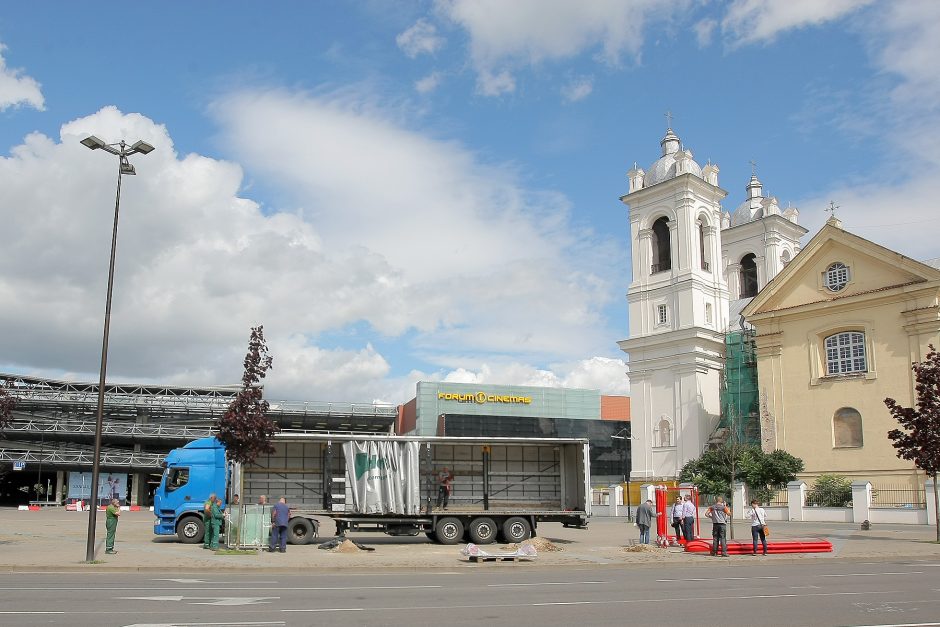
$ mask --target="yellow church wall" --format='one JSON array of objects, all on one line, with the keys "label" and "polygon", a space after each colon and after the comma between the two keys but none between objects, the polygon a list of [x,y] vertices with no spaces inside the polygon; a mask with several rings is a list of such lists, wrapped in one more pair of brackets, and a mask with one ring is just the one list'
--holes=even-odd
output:
[{"label": "yellow church wall", "polygon": [[[924,359],[930,343],[940,345],[937,318],[937,284],[859,251],[849,252],[846,247],[834,246],[820,251],[813,263],[790,275],[780,295],[770,295],[747,320],[757,329],[758,379],[762,402],[763,447],[768,450],[781,448],[804,460],[807,484],[821,473],[833,473],[856,479],[867,479],[878,485],[923,485],[923,473],[915,470],[912,462],[898,458],[886,432],[898,426],[883,401],[890,396],[906,407],[915,405],[912,362]],[[824,338],[843,331],[864,332],[868,372],[827,376]],[[854,408],[862,417],[862,447],[835,447],[833,417],[840,408]],[[851,266],[853,279],[838,299],[827,293],[820,279],[822,271],[833,261],[842,261]]]}]

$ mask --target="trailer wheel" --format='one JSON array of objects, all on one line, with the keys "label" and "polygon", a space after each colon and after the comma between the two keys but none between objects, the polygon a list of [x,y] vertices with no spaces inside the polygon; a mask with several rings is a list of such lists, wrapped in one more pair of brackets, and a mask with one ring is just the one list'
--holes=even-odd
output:
[{"label": "trailer wheel", "polygon": [[288,542],[293,545],[302,545],[307,544],[313,540],[317,535],[317,530],[311,520],[299,517],[295,517],[288,522]]},{"label": "trailer wheel", "polygon": [[484,517],[474,518],[471,522],[468,529],[470,540],[475,543],[483,545],[491,543],[495,541],[497,535],[498,529],[496,524],[492,518]]},{"label": "trailer wheel", "polygon": [[203,541],[205,534],[205,529],[203,520],[198,516],[187,516],[178,522],[176,530],[177,535],[180,542],[188,544],[196,544]]},{"label": "trailer wheel", "polygon": [[528,539],[531,535],[531,527],[529,523],[525,518],[519,517],[510,517],[502,524],[502,533],[503,537],[507,543],[517,543]]},{"label": "trailer wheel", "polygon": [[459,519],[451,517],[440,518],[437,524],[435,532],[438,542],[445,545],[453,545],[459,543],[463,536],[464,532],[464,525]]}]

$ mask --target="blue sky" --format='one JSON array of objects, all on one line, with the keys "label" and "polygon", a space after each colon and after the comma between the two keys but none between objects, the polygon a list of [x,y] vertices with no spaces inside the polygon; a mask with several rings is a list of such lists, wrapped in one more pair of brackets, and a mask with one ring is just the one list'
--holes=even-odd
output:
[{"label": "blue sky", "polygon": [[97,371],[114,184],[112,159],[77,144],[88,133],[110,141],[145,139],[158,150],[133,159],[140,175],[124,184],[109,380],[218,385],[237,381],[250,325],[263,323],[276,361],[267,390],[275,398],[400,402],[412,397],[417,379],[574,386],[626,394],[625,359],[615,344],[627,334],[625,291],[630,279],[625,171],[655,161],[670,110],[675,130],[700,163],[718,163],[728,211],[741,202],[753,159],[766,191],[797,207],[812,235],[833,198],[847,229],[918,259],[939,257],[932,217],[940,185],[934,178],[938,135],[940,3],[926,1],[812,0],[655,1],[453,0],[436,2],[282,3],[221,2],[144,4],[6,3],[0,10],[0,209],[5,244],[0,251],[0,327],[11,331],[0,347],[0,370],[91,380]]}]

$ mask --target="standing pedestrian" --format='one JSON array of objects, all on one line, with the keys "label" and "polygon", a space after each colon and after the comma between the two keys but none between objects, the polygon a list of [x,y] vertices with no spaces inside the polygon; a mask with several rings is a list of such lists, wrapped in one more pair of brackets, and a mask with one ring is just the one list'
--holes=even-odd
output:
[{"label": "standing pedestrian", "polygon": [[215,501],[216,497],[216,493],[210,493],[208,499],[204,502],[202,516],[203,516],[204,530],[204,549],[210,549],[211,527],[211,508]]},{"label": "standing pedestrian", "polygon": [[751,521],[752,544],[753,548],[752,554],[757,556],[758,544],[758,538],[762,543],[763,555],[767,555],[768,551],[765,528],[766,514],[764,509],[759,505],[759,501],[755,499],[751,501],[751,509],[750,513]]},{"label": "standing pedestrian", "polygon": [[672,526],[675,531],[677,541],[683,540],[683,510],[684,508],[682,498],[681,496],[677,496],[674,503],[671,508],[671,514]]},{"label": "standing pedestrian", "polygon": [[655,511],[652,500],[648,499],[639,506],[636,512],[636,523],[640,531],[640,544],[650,544],[650,526],[661,513]]},{"label": "standing pedestrian", "polygon": [[264,506],[267,505],[267,499],[266,495],[261,494],[263,495],[260,495],[258,501],[258,505]]},{"label": "standing pedestrian", "polygon": [[684,495],[682,514],[683,532],[687,542],[695,538],[695,525],[697,517],[697,510],[696,506],[692,501],[691,495]]},{"label": "standing pedestrian", "polygon": [[117,526],[119,517],[121,513],[119,499],[113,498],[106,509],[106,529],[107,533],[106,540],[106,554],[115,554],[114,546]]},{"label": "standing pedestrian", "polygon": [[711,555],[719,555],[723,557],[728,557],[727,545],[726,524],[730,514],[730,510],[725,503],[723,497],[718,496],[715,503],[707,509],[706,515],[712,520],[712,529],[713,543],[711,551]]},{"label": "standing pedestrian", "polygon": [[290,511],[286,501],[286,497],[281,497],[277,503],[272,507],[271,520],[271,537],[269,547],[269,552],[273,552],[278,549],[281,554],[286,552],[287,531],[290,514]]},{"label": "standing pedestrian", "polygon": [[446,510],[447,508],[452,488],[452,483],[455,475],[445,466],[438,474],[438,488],[437,507]]},{"label": "standing pedestrian", "polygon": [[221,527],[224,515],[223,503],[222,498],[215,498],[210,506],[209,547],[210,550],[218,550],[219,546],[219,539]]}]

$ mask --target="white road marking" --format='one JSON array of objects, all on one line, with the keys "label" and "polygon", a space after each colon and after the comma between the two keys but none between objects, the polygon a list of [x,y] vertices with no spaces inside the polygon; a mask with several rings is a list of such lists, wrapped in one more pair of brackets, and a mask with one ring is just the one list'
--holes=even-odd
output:
[{"label": "white road marking", "polygon": [[[292,612],[296,613],[307,612],[351,612],[366,611],[365,608],[323,608],[321,609],[282,609],[281,612]],[[406,609],[404,608],[390,608],[393,609]]]},{"label": "white road marking", "polygon": [[601,584],[607,584],[612,583],[607,581],[584,581],[580,582],[551,582],[529,583],[518,583],[496,584],[488,584],[487,587],[521,587],[544,586],[584,585]]},{"label": "white road marking", "polygon": [[43,611],[30,610],[26,611],[0,611],[0,615],[8,615],[31,614],[65,614],[65,611]]},{"label": "white road marking", "polygon": [[213,623],[194,623],[190,622],[178,623],[149,623],[143,624],[139,623],[125,626],[126,627],[200,627],[223,626],[227,627],[236,626],[244,626],[285,625],[285,621],[271,621],[267,622],[235,622]]},{"label": "white road marking", "polygon": [[[418,585],[416,586],[359,586],[337,587],[283,587],[271,588],[271,590],[282,591],[328,591],[357,590],[384,590],[435,589],[444,587],[440,585]],[[90,586],[82,587],[56,587],[52,588],[47,587],[0,587],[0,591],[46,591],[52,589],[66,591],[92,591],[100,588]],[[154,592],[169,591],[176,591],[193,592],[192,588],[171,587],[157,588],[151,586],[147,587],[129,587],[107,588],[111,591],[150,591]],[[264,589],[255,586],[245,587],[226,586],[217,588],[209,587],[200,587],[199,592],[218,590],[227,592],[231,591],[246,590],[255,591]]]},{"label": "white road marking", "polygon": [[[869,592],[846,592],[795,594],[776,594],[728,596],[694,597],[660,598],[566,602],[457,605],[353,608],[284,609],[279,610],[283,612],[316,612],[320,613],[358,611],[376,612],[434,610],[453,610],[458,609],[475,610],[493,608],[508,608],[574,605],[624,605],[642,603],[682,602],[695,601],[718,601],[764,599],[790,598],[799,599],[810,597],[864,596],[879,594],[901,594],[903,591],[871,591]],[[871,626],[875,627],[891,627],[889,626]]]},{"label": "white road marking", "polygon": [[940,626],[940,622],[933,622],[929,623],[923,622],[917,622],[915,623],[905,623],[901,624],[899,623],[889,624],[867,625],[863,625],[849,626],[852,627],[933,627]]},{"label": "white road marking", "polygon": [[655,582],[679,582],[702,581],[722,581],[741,580],[764,579],[778,579],[781,577],[773,576],[757,576],[755,577],[733,577],[711,578],[696,578],[674,579],[659,579]]},{"label": "white road marking", "polygon": [[925,574],[921,571],[913,571],[909,572],[893,572],[871,573],[860,573],[838,574],[829,574],[817,575],[821,577],[845,577],[868,576],[880,576],[899,575],[901,576],[906,575]]},{"label": "white road marking", "polygon": [[165,581],[183,584],[239,584],[243,585],[252,584],[266,584],[273,585],[277,583],[276,581],[210,581],[202,579],[170,578],[157,578],[152,581]]},{"label": "white road marking", "polygon": [[155,596],[151,597],[116,597],[123,600],[138,600],[168,602],[185,602],[189,604],[193,604],[223,606],[237,606],[269,603],[273,600],[281,599],[278,597],[198,597],[176,596]]}]

